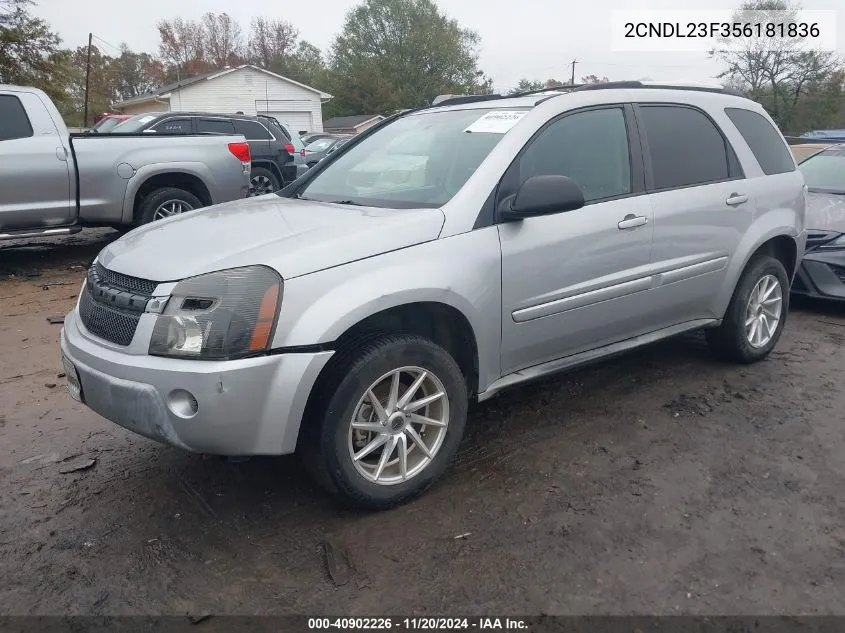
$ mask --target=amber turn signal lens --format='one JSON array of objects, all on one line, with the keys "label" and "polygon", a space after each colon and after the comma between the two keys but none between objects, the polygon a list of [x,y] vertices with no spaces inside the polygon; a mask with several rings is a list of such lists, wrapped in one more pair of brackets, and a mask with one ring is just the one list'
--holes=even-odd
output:
[{"label": "amber turn signal lens", "polygon": [[267,289],[262,299],[259,310],[257,319],[250,342],[249,351],[260,351],[264,350],[269,346],[272,329],[275,318],[279,296],[279,285],[276,284]]}]

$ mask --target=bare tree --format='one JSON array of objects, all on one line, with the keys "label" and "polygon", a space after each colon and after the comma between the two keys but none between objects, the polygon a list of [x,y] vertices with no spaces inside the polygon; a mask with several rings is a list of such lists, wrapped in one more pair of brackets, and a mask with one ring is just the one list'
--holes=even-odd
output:
[{"label": "bare tree", "polygon": [[293,53],[298,36],[298,31],[291,23],[281,20],[268,20],[262,17],[253,19],[251,26],[251,31],[248,44],[248,57],[250,61],[266,69],[273,69],[278,70],[284,59]]},{"label": "bare tree", "polygon": [[204,49],[208,63],[214,67],[220,69],[239,63],[242,56],[243,43],[240,24],[225,12],[217,14],[209,12],[202,17]]},{"label": "bare tree", "polygon": [[[739,42],[723,40],[724,46],[712,51],[710,55],[724,63],[727,68],[718,76],[729,86],[735,88],[763,104],[783,129],[791,129],[796,123],[793,116],[799,101],[810,86],[823,82],[834,72],[841,67],[841,63],[832,52],[813,50],[799,39],[781,38],[775,39],[748,38]],[[768,15],[772,22],[796,22],[800,6],[785,0],[747,0],[734,15],[733,22],[747,23]]]},{"label": "bare tree", "polygon": [[204,49],[204,30],[201,24],[193,21],[177,18],[171,21],[163,20],[158,23],[160,38],[159,51],[162,58],[176,70],[177,79],[183,77],[201,73],[207,70]]}]

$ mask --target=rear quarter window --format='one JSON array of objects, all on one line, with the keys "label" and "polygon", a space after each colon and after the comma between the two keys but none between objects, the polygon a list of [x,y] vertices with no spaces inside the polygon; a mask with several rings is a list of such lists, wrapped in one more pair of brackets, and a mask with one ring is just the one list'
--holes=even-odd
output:
[{"label": "rear quarter window", "polygon": [[17,97],[12,95],[0,95],[0,141],[19,139],[33,136],[33,130],[23,105]]},{"label": "rear quarter window", "polygon": [[772,175],[791,172],[796,169],[794,160],[779,132],[761,114],[741,108],[726,108],[725,113],[736,127],[752,151],[761,168],[766,175]]}]

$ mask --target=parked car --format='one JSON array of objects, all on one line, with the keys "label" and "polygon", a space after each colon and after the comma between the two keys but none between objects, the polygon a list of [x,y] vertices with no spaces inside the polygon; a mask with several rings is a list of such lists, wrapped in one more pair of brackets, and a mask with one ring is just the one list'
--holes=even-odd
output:
[{"label": "parked car", "polygon": [[305,159],[306,154],[305,145],[300,136],[295,132],[286,124],[280,122],[273,117],[265,115],[257,115],[260,117],[269,119],[274,124],[280,127],[288,137],[295,150],[294,157],[294,161],[296,168],[295,177],[299,178],[309,169]]},{"label": "parked car", "polygon": [[130,118],[130,115],[111,114],[104,114],[98,121],[89,131],[91,133],[106,133],[121,123]]},{"label": "parked car", "polygon": [[[196,452],[240,456],[298,452],[318,481],[348,503],[369,508],[389,508],[419,495],[443,474],[461,442],[470,400],[485,401],[504,389],[702,327],[718,356],[747,364],[766,358],[778,342],[787,316],[789,287],[806,242],[804,180],[772,120],[758,103],[718,91],[647,86],[638,82],[549,94],[450,103],[397,116],[346,145],[278,195],[220,205],[206,213],[153,224],[103,248],[90,271],[76,308],[66,319],[60,342],[71,395],[106,418],[149,438]],[[425,152],[416,161],[404,159],[390,172],[388,148]],[[109,303],[109,297],[130,291],[131,306],[118,312]],[[381,161],[385,173],[375,186],[369,184],[370,161]]]},{"label": "parked car", "polygon": [[828,299],[845,300],[845,144],[830,146],[799,163],[799,169],[803,174],[808,187],[807,222],[808,231],[807,248],[792,288],[795,293]]},{"label": "parked car", "polygon": [[352,137],[344,136],[332,136],[318,139],[305,146],[305,161],[308,166],[312,167],[329,155],[334,149],[346,143]]},{"label": "parked car", "polygon": [[330,133],[320,132],[310,133],[302,136],[302,141],[307,145],[317,140],[324,138],[330,138],[334,136],[334,135]]},{"label": "parked car", "polygon": [[128,228],[174,214],[244,197],[249,189],[250,150],[243,136],[232,135],[219,137],[191,136],[179,137],[161,136],[70,135],[54,105],[42,90],[0,85],[0,240],[75,233],[85,226],[110,226]]},{"label": "parked car", "polygon": [[252,162],[252,170],[250,178],[250,196],[262,195],[276,191],[298,178],[297,151],[289,134],[270,118],[236,114],[219,114],[196,112],[166,112],[160,113],[139,114],[111,130],[113,133],[219,134],[224,135],[240,134],[244,136],[249,144]]}]

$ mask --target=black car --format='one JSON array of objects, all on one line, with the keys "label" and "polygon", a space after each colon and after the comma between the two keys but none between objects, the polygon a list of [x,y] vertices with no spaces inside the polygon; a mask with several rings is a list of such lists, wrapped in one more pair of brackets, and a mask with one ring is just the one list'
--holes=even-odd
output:
[{"label": "black car", "polygon": [[792,288],[794,293],[829,299],[845,300],[845,144],[829,147],[803,160],[799,165],[808,188],[806,221],[807,233],[807,246]]},{"label": "black car", "polygon": [[296,179],[298,175],[297,162],[303,162],[288,133],[271,117],[236,114],[221,114],[190,112],[164,112],[135,115],[109,131],[114,134],[143,132],[173,135],[186,134],[242,134],[249,143],[252,161],[250,196],[260,195],[277,191]]}]

